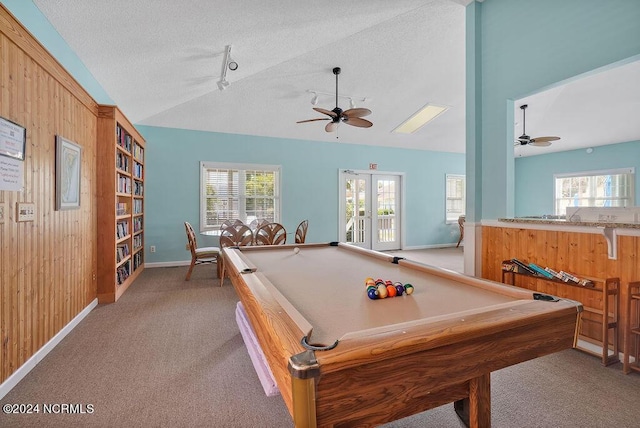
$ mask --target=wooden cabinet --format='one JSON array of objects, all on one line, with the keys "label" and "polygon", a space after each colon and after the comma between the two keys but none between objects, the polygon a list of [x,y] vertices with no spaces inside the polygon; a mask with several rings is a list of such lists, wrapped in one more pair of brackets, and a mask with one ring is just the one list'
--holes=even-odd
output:
[{"label": "wooden cabinet", "polygon": [[[623,372],[629,374],[632,370],[640,372],[640,281],[629,283],[628,288],[626,307],[625,310],[628,315],[625,332],[624,349],[624,357]],[[631,357],[635,360],[630,362]]]},{"label": "wooden cabinet", "polygon": [[99,105],[97,158],[98,254],[98,298],[100,303],[115,302],[122,295],[144,268],[144,164],[145,142],[142,137],[116,106]]},{"label": "wooden cabinet", "polygon": [[[558,279],[535,275],[519,270],[510,270],[511,260],[505,260],[502,264],[502,282],[563,298],[574,300],[583,304],[584,311],[582,315],[578,341],[576,348],[600,358],[603,365],[609,365],[619,361],[618,335],[619,331],[619,278],[609,278],[605,279],[579,276],[590,281],[593,286],[585,286],[562,281]],[[598,349],[597,353],[594,349]]]}]

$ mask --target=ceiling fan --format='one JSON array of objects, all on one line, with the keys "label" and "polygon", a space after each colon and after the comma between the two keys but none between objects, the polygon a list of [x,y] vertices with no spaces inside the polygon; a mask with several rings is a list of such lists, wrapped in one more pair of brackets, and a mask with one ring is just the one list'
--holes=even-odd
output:
[{"label": "ceiling fan", "polygon": [[531,146],[545,147],[551,145],[551,141],[555,141],[560,139],[560,137],[553,136],[541,137],[532,138],[526,135],[525,128],[525,111],[528,106],[529,105],[525,104],[520,106],[520,108],[523,112],[523,134],[515,140],[514,145],[516,146],[533,145]]},{"label": "ceiling fan", "polygon": [[364,108],[353,108],[343,111],[338,105],[338,76],[341,71],[340,67],[333,68],[333,73],[336,77],[336,107],[332,110],[327,110],[322,108],[314,107],[313,110],[328,116],[327,118],[319,118],[299,121],[295,123],[304,123],[308,122],[330,120],[330,121],[325,127],[325,132],[333,132],[337,131],[339,123],[344,123],[353,126],[367,128],[372,126],[373,123],[361,117],[371,114],[371,110]]}]

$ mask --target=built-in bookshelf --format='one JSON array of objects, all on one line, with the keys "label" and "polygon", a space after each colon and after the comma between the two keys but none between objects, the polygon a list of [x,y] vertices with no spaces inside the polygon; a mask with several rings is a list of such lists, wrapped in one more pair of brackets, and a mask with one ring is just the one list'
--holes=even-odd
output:
[{"label": "built-in bookshelf", "polygon": [[144,268],[144,162],[145,140],[116,106],[100,105],[99,109],[98,128],[97,178],[98,247],[98,296],[100,303],[115,302],[134,281]]}]

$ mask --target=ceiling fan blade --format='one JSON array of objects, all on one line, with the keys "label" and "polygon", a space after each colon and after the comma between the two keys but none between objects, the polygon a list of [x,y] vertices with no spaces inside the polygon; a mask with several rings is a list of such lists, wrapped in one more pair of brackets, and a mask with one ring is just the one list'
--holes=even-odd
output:
[{"label": "ceiling fan blade", "polygon": [[546,147],[551,145],[551,142],[547,141],[538,141],[534,139],[530,141],[529,144],[530,145],[538,147]]},{"label": "ceiling fan blade", "polygon": [[343,112],[343,115],[349,118],[359,117],[363,117],[371,114],[371,110],[364,108],[353,108],[347,110]]},{"label": "ceiling fan blade", "polygon": [[315,107],[312,109],[318,112],[329,116],[334,118],[338,116],[337,115],[335,112],[321,108]]},{"label": "ceiling fan blade", "polygon": [[344,123],[354,126],[359,127],[367,128],[372,127],[373,123],[365,119],[363,119],[356,117],[353,117],[349,118],[345,118]]},{"label": "ceiling fan blade", "polygon": [[532,144],[533,142],[538,143],[544,143],[553,141],[560,140],[560,137],[552,136],[549,136],[545,137],[540,137],[532,138],[531,140]]},{"label": "ceiling fan blade", "polygon": [[329,118],[318,118],[314,119],[312,119],[306,120],[298,121],[295,123],[303,123],[315,121],[319,121],[332,120]]},{"label": "ceiling fan blade", "polygon": [[328,132],[334,132],[336,131],[339,124],[339,122],[334,122],[332,121],[325,126],[325,131]]}]

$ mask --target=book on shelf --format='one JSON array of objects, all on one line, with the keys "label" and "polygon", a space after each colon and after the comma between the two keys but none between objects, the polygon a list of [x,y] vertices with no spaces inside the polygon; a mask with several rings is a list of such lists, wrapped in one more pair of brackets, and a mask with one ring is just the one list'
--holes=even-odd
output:
[{"label": "book on shelf", "polygon": [[142,234],[138,234],[133,237],[133,246],[134,250],[138,250],[137,249],[142,247],[143,243],[142,236]]},{"label": "book on shelf", "polygon": [[551,279],[555,277],[549,272],[534,263],[529,263],[529,267],[532,269],[540,276]]},{"label": "book on shelf", "polygon": [[548,267],[545,267],[545,271],[546,271],[552,275],[553,275],[554,278],[561,280],[563,279],[561,274],[558,272]]},{"label": "book on shelf", "polygon": [[144,159],[144,150],[137,142],[135,143],[134,144],[134,150],[133,154],[135,158],[141,161],[145,160]]},{"label": "book on shelf", "polygon": [[524,262],[516,258],[512,258],[514,259],[511,259],[511,262],[517,265],[517,268],[519,272],[523,273],[527,273],[533,275],[535,275],[536,272]]},{"label": "book on shelf", "polygon": [[129,229],[128,222],[124,221],[117,222],[117,226],[116,237],[119,239],[126,237],[129,233]]},{"label": "book on shelf", "polygon": [[127,203],[125,202],[120,202],[116,203],[116,215],[120,216],[128,214],[127,213]]},{"label": "book on shelf", "polygon": [[118,268],[116,274],[117,272],[117,285],[120,285],[125,282],[127,278],[128,278],[130,273],[129,270],[129,262],[126,262],[126,263],[119,267]]},{"label": "book on shelf", "polygon": [[126,133],[126,131],[118,124],[116,127],[116,134],[117,144],[123,148],[128,152],[131,152],[131,141],[132,139],[130,135]]}]

